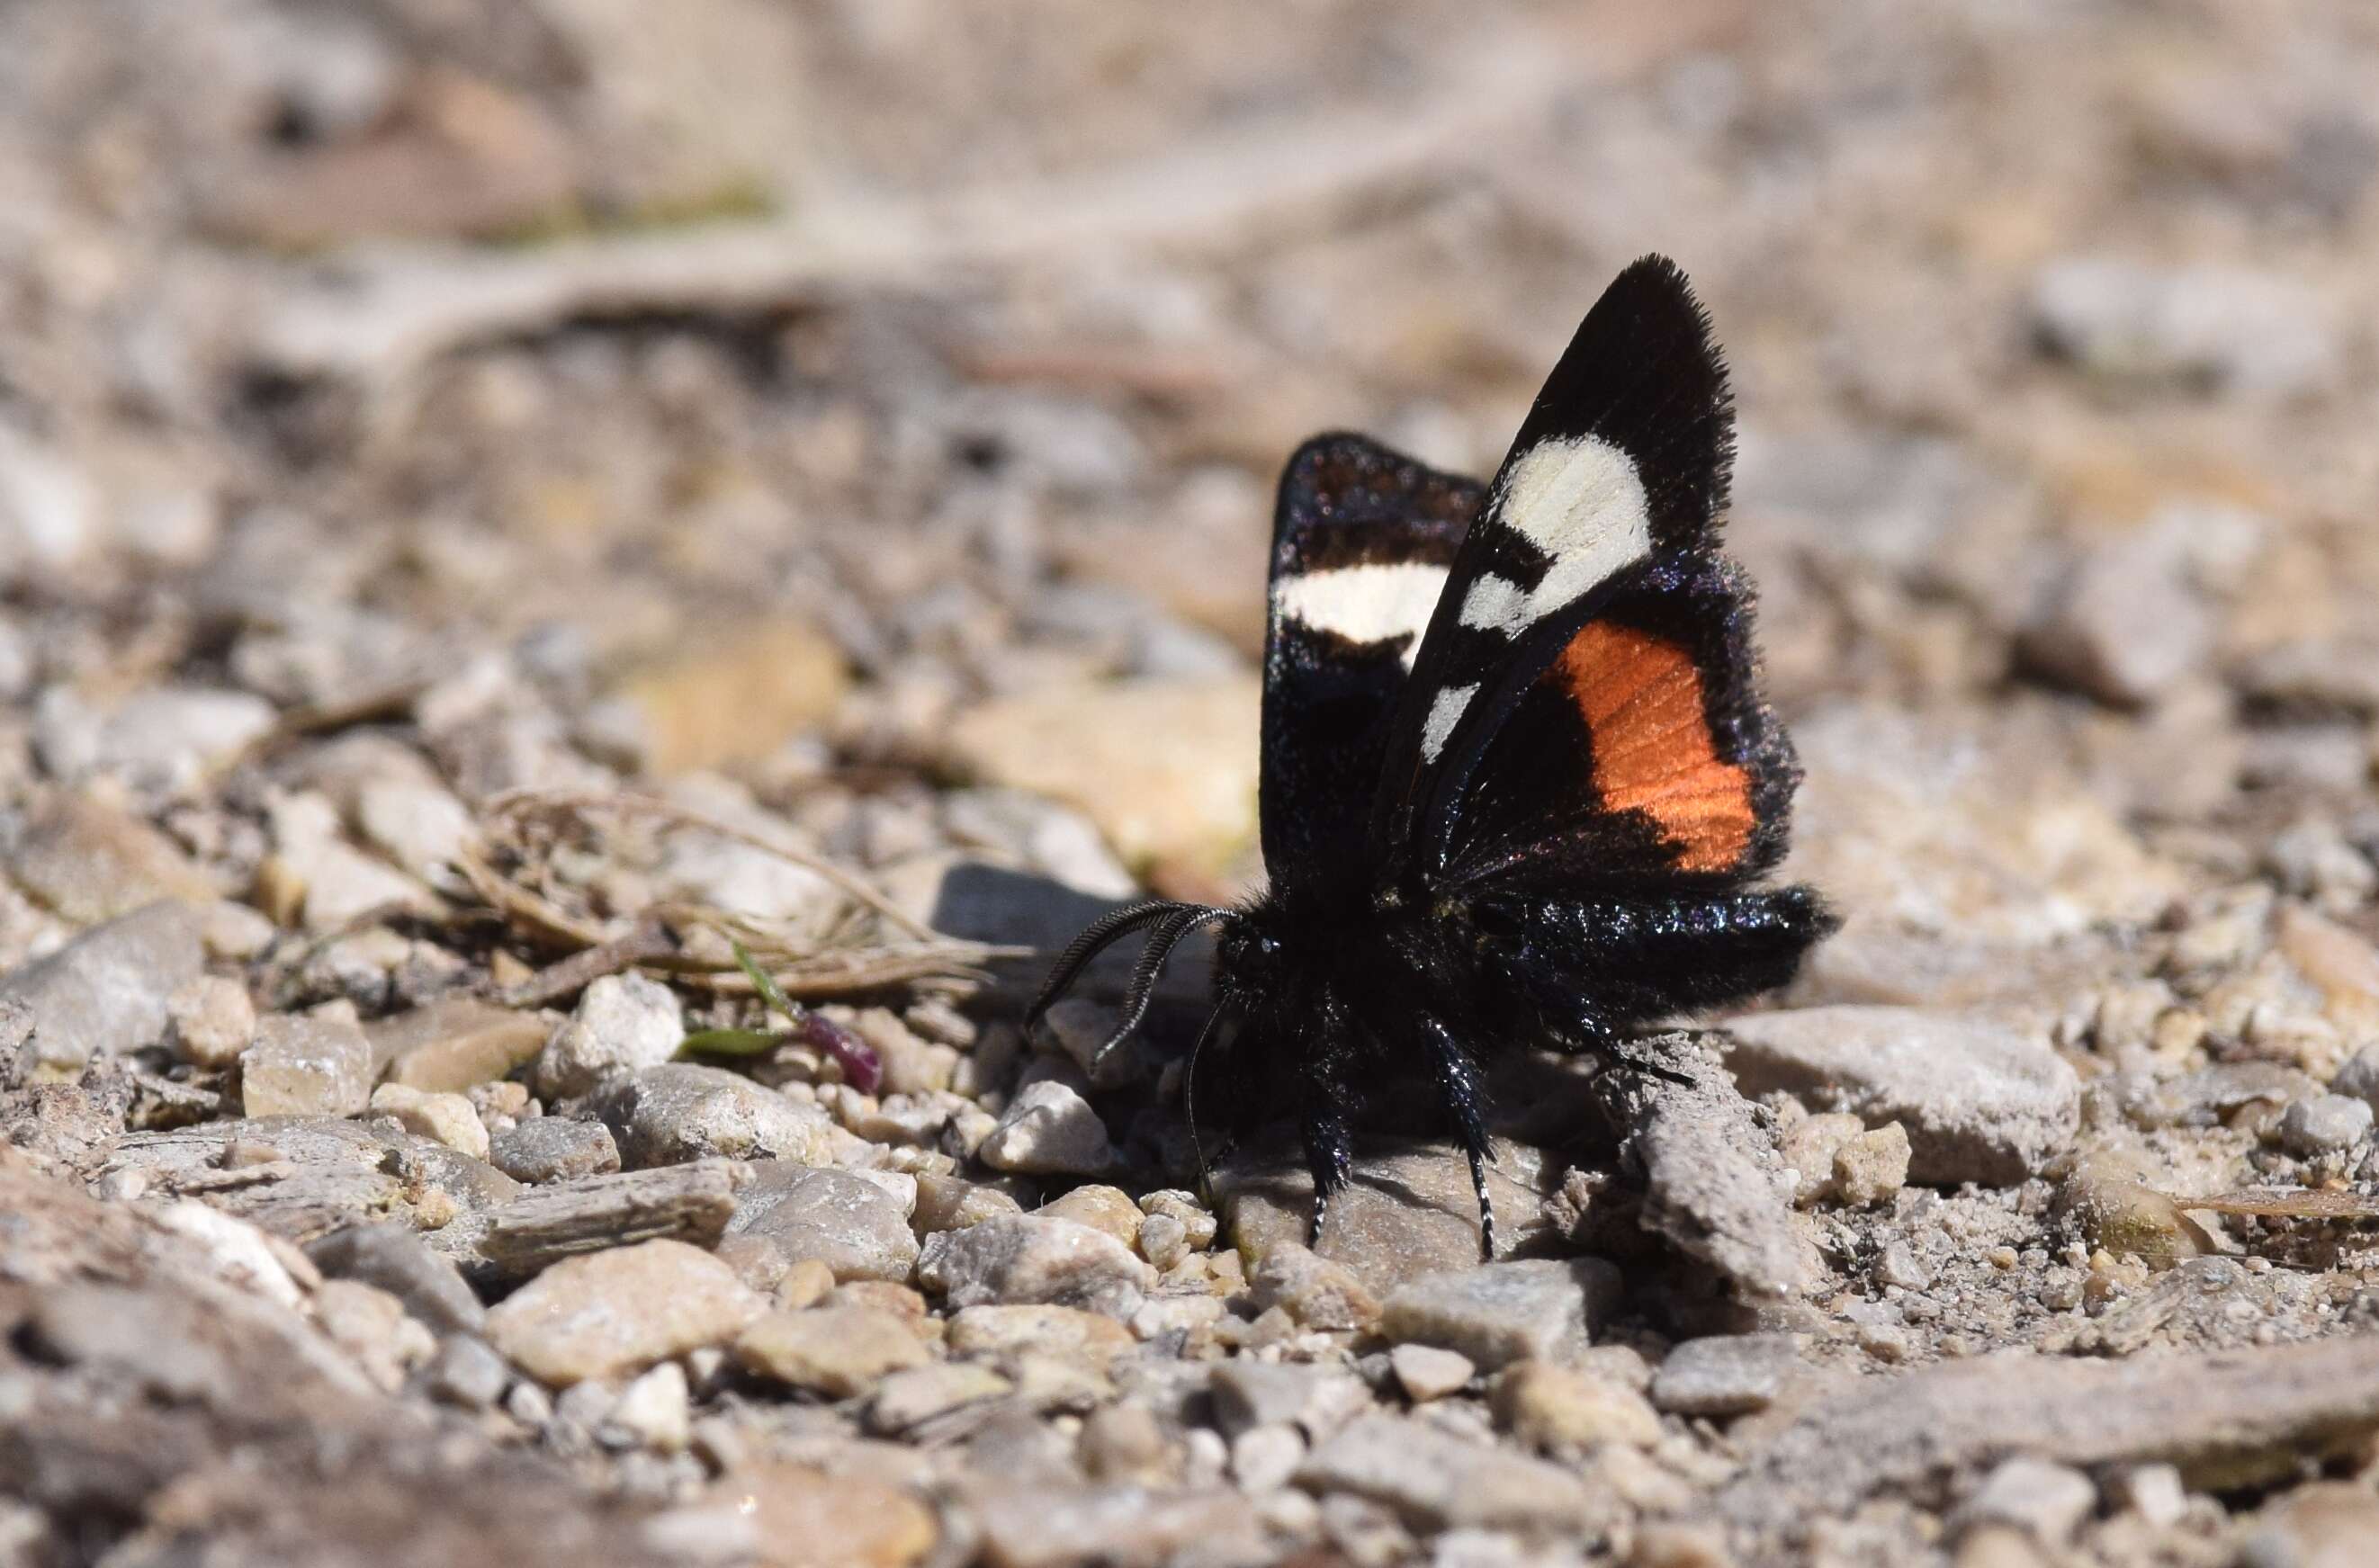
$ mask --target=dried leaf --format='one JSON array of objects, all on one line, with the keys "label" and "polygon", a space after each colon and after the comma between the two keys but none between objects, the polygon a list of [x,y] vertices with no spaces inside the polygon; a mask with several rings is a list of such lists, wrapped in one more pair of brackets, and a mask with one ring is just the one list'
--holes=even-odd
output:
[{"label": "dried leaf", "polygon": [[2379,1218],[2379,1197],[2346,1189],[2312,1188],[2244,1188],[2204,1198],[2175,1197],[2174,1201],[2184,1209],[2231,1214],[2274,1217],[2328,1219]]}]

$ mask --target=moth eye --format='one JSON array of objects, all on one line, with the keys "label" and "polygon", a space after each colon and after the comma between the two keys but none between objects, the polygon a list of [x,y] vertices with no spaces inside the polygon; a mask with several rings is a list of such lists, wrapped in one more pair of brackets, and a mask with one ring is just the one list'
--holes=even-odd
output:
[{"label": "moth eye", "polygon": [[1259,935],[1256,940],[1259,953],[1267,958],[1276,957],[1281,950],[1281,945],[1278,939],[1267,934]]}]

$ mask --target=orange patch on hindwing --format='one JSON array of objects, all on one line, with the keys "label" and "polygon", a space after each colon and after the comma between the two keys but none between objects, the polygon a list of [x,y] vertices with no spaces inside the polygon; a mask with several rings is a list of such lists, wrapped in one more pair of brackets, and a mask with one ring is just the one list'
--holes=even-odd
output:
[{"label": "orange patch on hindwing", "polygon": [[1556,667],[1590,734],[1595,788],[1607,811],[1644,811],[1679,850],[1678,869],[1692,872],[1725,872],[1741,863],[1757,825],[1749,772],[1718,756],[1706,711],[1701,674],[1686,646],[1619,623],[1593,622],[1581,629],[1565,648]]}]

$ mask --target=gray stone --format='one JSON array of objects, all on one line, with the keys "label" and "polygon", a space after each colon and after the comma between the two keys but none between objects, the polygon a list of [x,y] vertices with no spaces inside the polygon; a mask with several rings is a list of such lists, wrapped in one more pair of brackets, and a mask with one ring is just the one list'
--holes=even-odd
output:
[{"label": "gray stone", "polygon": [[199,912],[187,903],[162,900],[87,931],[54,953],[20,967],[0,980],[0,997],[15,997],[31,1009],[35,1029],[32,1048],[38,1066],[66,1072],[93,1058],[112,1055],[158,1043],[168,1026],[168,1000],[183,985],[199,977],[205,963]]},{"label": "gray stone", "polygon": [[1155,1283],[1155,1272],[1110,1235],[1074,1222],[1027,1214],[989,1217],[962,1230],[940,1232],[926,1239],[917,1274],[925,1288],[945,1297],[952,1311],[986,1303],[1048,1304],[1077,1307],[1129,1321]]},{"label": "gray stone", "polygon": [[2163,268],[2115,258],[2073,258],[2055,261],[2039,274],[2031,302],[2035,330],[2048,348],[2108,380],[2210,385],[2220,390],[2277,397],[2304,391],[2331,378],[2339,361],[2339,343],[2317,296],[2276,275],[2206,264]]},{"label": "gray stone", "polygon": [[1010,1380],[990,1368],[965,1362],[941,1362],[892,1372],[876,1386],[864,1416],[866,1429],[877,1436],[899,1436],[955,1409],[1006,1396],[1015,1389]]},{"label": "gray stone", "polygon": [[682,1018],[676,997],[667,987],[635,973],[600,977],[586,987],[570,1019],[556,1030],[537,1060],[537,1085],[549,1100],[586,1095],[610,1073],[633,1073],[669,1062],[685,1040]]},{"label": "gray stone", "polygon": [[610,1130],[600,1122],[537,1116],[490,1135],[489,1158],[495,1166],[520,1182],[538,1184],[616,1172],[622,1164],[619,1151]]},{"label": "gray stone", "polygon": [[993,1169],[1027,1174],[1097,1175],[1114,1164],[1115,1154],[1105,1125],[1090,1104],[1075,1089],[1053,1080],[1044,1080],[1020,1089],[976,1152]]},{"label": "gray stone", "polygon": [[1385,1505],[1416,1528],[1437,1530],[1463,1527],[1592,1529],[1598,1523],[1598,1504],[1578,1478],[1568,1469],[1481,1442],[1469,1442],[1415,1421],[1381,1415],[1357,1419],[1314,1450],[1297,1472],[1297,1482],[1310,1491],[1351,1493]]},{"label": "gray stone", "polygon": [[2080,554],[2052,586],[2035,620],[2023,632],[2023,650],[2032,664],[2060,681],[2110,704],[2136,707],[2149,703],[2171,689],[2205,660],[2215,637],[2213,612],[2189,578],[2186,558],[2164,531],[2144,528]]},{"label": "gray stone", "polygon": [[819,1105],[796,1102],[729,1070],[689,1063],[666,1063],[628,1075],[613,1075],[584,1103],[585,1109],[609,1126],[617,1142],[622,1164],[630,1170],[711,1157],[783,1160],[814,1166],[832,1163],[831,1119]]},{"label": "gray stone", "polygon": [[1650,1392],[1651,1404],[1661,1410],[1687,1416],[1723,1417],[1742,1415],[1767,1408],[1800,1367],[1798,1338],[1791,1333],[1766,1333],[1691,1340],[1675,1346],[1655,1373]]},{"label": "gray stone", "polygon": [[808,1168],[776,1163],[760,1165],[741,1195],[727,1234],[749,1236],[767,1241],[792,1261],[814,1258],[827,1264],[838,1282],[863,1279],[906,1284],[915,1271],[920,1247],[898,1201],[876,1182],[842,1170]]},{"label": "gray stone", "polygon": [[1272,1556],[1261,1521],[1249,1501],[1232,1489],[1214,1487],[1160,1490],[1138,1485],[1024,1484],[985,1490],[974,1505],[984,1542],[981,1561],[1003,1568],[1071,1568],[1093,1563],[1140,1568],[1172,1562],[1258,1563]]},{"label": "gray stone", "polygon": [[1644,1043],[1692,1081],[1681,1084],[1620,1067],[1596,1076],[1588,1088],[1621,1137],[1624,1158],[1642,1172],[1645,1192],[1639,1223],[1688,1255],[1718,1270],[1752,1297],[1785,1297],[1799,1289],[1808,1272],[1805,1253],[1792,1220],[1796,1182],[1750,1105],[1730,1090],[1711,1051],[1690,1037],[1679,1035]]},{"label": "gray stone", "polygon": [[356,824],[365,838],[408,873],[437,887],[454,878],[453,865],[477,845],[478,833],[472,813],[458,798],[436,784],[402,777],[367,780],[358,792],[355,809]]},{"label": "gray stone", "polygon": [[330,1233],[306,1246],[306,1256],[326,1276],[368,1284],[394,1296],[413,1317],[441,1334],[476,1334],[484,1323],[484,1308],[453,1262],[432,1252],[409,1228],[391,1224],[355,1225]]},{"label": "gray stone", "polygon": [[499,1354],[480,1339],[466,1333],[454,1333],[445,1340],[426,1371],[426,1388],[433,1398],[470,1410],[490,1409],[500,1401],[512,1379],[511,1368]]},{"label": "gray stone", "polygon": [[2337,1093],[2330,1093],[2290,1103],[2280,1118],[2279,1133],[2282,1145],[2288,1152],[2303,1159],[2349,1151],[2371,1136],[2374,1113],[2367,1101]]},{"label": "gray stone", "polygon": [[1721,1027],[1730,1067],[1745,1095],[1787,1092],[1815,1110],[1846,1110],[1872,1126],[1899,1120],[1911,1140],[1910,1178],[1922,1183],[1950,1185],[1964,1181],[2011,1187],[2037,1171],[2070,1143],[2079,1119],[2079,1085],[2074,1071],[2045,1042],[1989,1021],[1898,1007],[1843,1006],[1772,1012],[1730,1019]]},{"label": "gray stone", "polygon": [[2379,1044],[2363,1046],[2337,1070],[2330,1086],[2335,1093],[2353,1096],[2379,1109]]},{"label": "gray stone", "polygon": [[330,1012],[307,1015],[278,1014],[260,1020],[254,1043],[241,1057],[242,1100],[248,1116],[347,1116],[367,1109],[372,1088],[372,1055],[369,1043],[353,1018]]},{"label": "gray stone", "polygon": [[276,718],[271,703],[243,692],[184,687],[161,687],[139,693],[112,713],[100,727],[92,765],[147,789],[186,790],[269,730]]},{"label": "gray stone", "polygon": [[1264,1362],[1239,1357],[1216,1365],[1210,1385],[1218,1427],[1227,1439],[1260,1427],[1291,1427],[1319,1440],[1373,1405],[1372,1397],[1360,1381],[1351,1375],[1311,1366]]},{"label": "gray stone", "polygon": [[1587,1258],[1560,1261],[1539,1260],[1499,1262],[1414,1282],[1398,1289],[1384,1303],[1379,1330],[1390,1341],[1431,1345],[1457,1352],[1491,1372],[1518,1359],[1570,1360],[1583,1352],[1623,1293],[1619,1268],[1602,1260]]}]

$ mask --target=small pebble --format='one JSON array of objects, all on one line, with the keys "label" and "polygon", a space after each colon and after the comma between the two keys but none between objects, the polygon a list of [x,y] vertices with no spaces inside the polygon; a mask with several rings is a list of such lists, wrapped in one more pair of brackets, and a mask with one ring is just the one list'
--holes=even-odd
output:
[{"label": "small pebble", "polygon": [[1429,1402],[1460,1391],[1477,1371],[1474,1362],[1455,1352],[1415,1343],[1395,1345],[1389,1353],[1391,1368],[1404,1392],[1416,1405]]},{"label": "small pebble", "polygon": [[477,1159],[486,1159],[490,1152],[488,1129],[468,1098],[459,1093],[429,1092],[394,1083],[383,1083],[374,1090],[368,1106],[374,1114],[392,1116],[409,1132],[430,1139]]},{"label": "small pebble", "polygon": [[2023,1529],[2046,1545],[2061,1545],[2095,1507],[2097,1492],[2090,1478],[2071,1467],[2028,1456],[2017,1456],[2001,1462],[1958,1512],[1959,1520],[1968,1526],[1999,1523]]},{"label": "small pebble", "polygon": [[444,1340],[428,1369],[427,1387],[433,1397],[464,1408],[476,1410],[492,1407],[502,1396],[512,1376],[510,1368],[500,1355],[480,1339],[458,1333]]},{"label": "small pebble", "polygon": [[1799,1369],[1798,1340],[1793,1334],[1765,1333],[1735,1336],[1718,1336],[1687,1341],[1675,1346],[1655,1373],[1650,1400],[1660,1409],[1683,1415],[1721,1417],[1740,1415],[1763,1409],[1774,1400],[1787,1378]]},{"label": "small pebble", "polygon": [[235,1065],[254,1038],[258,1016],[245,986],[225,977],[204,975],[185,983],[169,995],[166,1005],[170,1043],[179,1057],[203,1069],[219,1070]]},{"label": "small pebble", "polygon": [[1874,1276],[1880,1285],[1919,1291],[1931,1283],[1933,1272],[1928,1263],[1906,1241],[1893,1241],[1886,1246],[1878,1257]]},{"label": "small pebble", "polygon": [[1075,1090],[1052,1079],[1030,1084],[1017,1094],[975,1154],[993,1169],[1024,1174],[1097,1175],[1109,1169],[1116,1158],[1105,1124],[1086,1100]]},{"label": "small pebble", "polygon": [[671,1453],[683,1450],[689,1441],[691,1418],[688,1381],[683,1368],[673,1360],[657,1365],[630,1382],[610,1407],[601,1424],[607,1439],[617,1433],[634,1445]]},{"label": "small pebble", "polygon": [[2301,1159],[2349,1151],[2371,1136],[2374,1113],[2367,1101],[2336,1092],[2290,1103],[2281,1116],[2278,1130],[2282,1147]]},{"label": "small pebble", "polygon": [[558,1028],[537,1061],[538,1092],[549,1101],[585,1094],[610,1072],[633,1072],[670,1061],[685,1035],[679,1003],[667,987],[635,973],[604,976],[587,985],[570,1019]]},{"label": "small pebble", "polygon": [[614,1172],[620,1168],[620,1152],[610,1130],[601,1123],[554,1116],[533,1116],[489,1136],[488,1158],[501,1172],[523,1183],[540,1184]]}]

